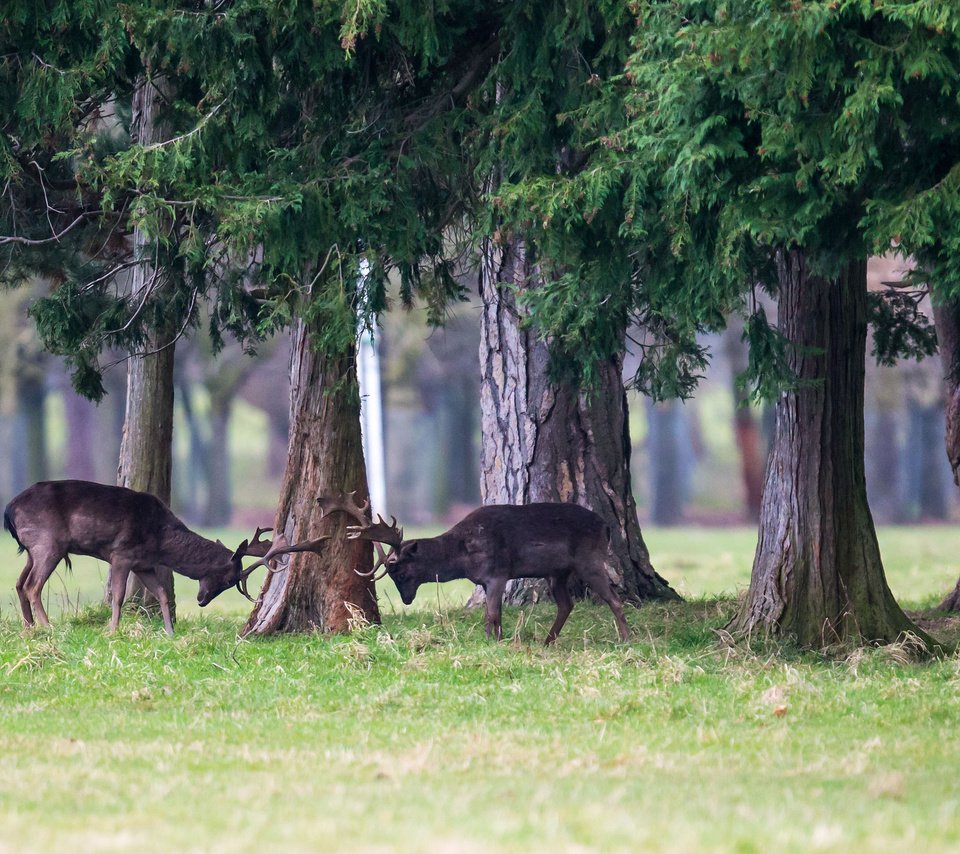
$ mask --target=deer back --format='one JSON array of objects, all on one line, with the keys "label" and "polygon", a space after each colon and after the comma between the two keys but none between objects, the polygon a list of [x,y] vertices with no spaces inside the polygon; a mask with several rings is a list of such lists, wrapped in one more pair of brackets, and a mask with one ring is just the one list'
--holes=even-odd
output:
[{"label": "deer back", "polygon": [[570,565],[604,557],[608,543],[608,527],[596,513],[577,505],[557,503],[535,503],[527,505],[490,505],[478,508],[446,532],[434,538],[410,542],[401,549],[399,558],[425,580],[465,577],[473,578],[492,573],[510,578],[525,576],[547,576],[569,570]]},{"label": "deer back", "polygon": [[5,512],[5,524],[22,549],[33,550],[41,547],[59,553],[87,555],[111,562],[118,558],[131,562],[163,563],[177,569],[202,565],[224,566],[231,558],[230,550],[189,530],[165,504],[154,496],[122,487],[75,480],[40,482],[26,489],[9,503]]}]

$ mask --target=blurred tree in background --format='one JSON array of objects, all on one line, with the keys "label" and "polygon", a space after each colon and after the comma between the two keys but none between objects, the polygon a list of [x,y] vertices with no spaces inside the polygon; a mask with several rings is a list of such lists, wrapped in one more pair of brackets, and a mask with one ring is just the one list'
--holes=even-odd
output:
[{"label": "blurred tree in background", "polygon": [[[742,315],[748,354],[726,347],[740,377],[733,400],[781,393],[752,590],[737,627],[793,634],[807,645],[847,639],[888,640],[909,625],[886,590],[863,481],[863,340],[869,314],[880,360],[931,352],[931,337],[917,308],[921,278],[946,305],[953,295],[956,234],[940,223],[955,221],[956,12],[923,2],[858,4],[598,2],[484,5],[464,0],[439,8],[364,0],[347,10],[334,3],[217,2],[11,3],[3,24],[0,238],[6,284],[48,283],[30,309],[46,349],[66,357],[77,389],[99,398],[108,347],[131,354],[131,379],[145,356],[167,359],[159,386],[172,391],[176,340],[204,326],[205,340],[179,370],[182,390],[202,381],[211,427],[204,431],[190,393],[181,401],[198,461],[207,469],[207,518],[228,519],[225,441],[233,401],[249,370],[233,356],[205,374],[205,353],[252,352],[280,330],[291,329],[289,443],[274,527],[291,540],[331,530],[313,502],[317,493],[365,492],[354,356],[358,331],[373,328],[388,307],[391,282],[405,307],[420,301],[431,326],[444,323],[472,268],[480,277],[481,494],[484,501],[577,500],[601,513],[611,528],[622,590],[634,600],[675,595],[652,567],[637,521],[623,367],[629,348],[637,352],[631,383],[654,399],[691,396],[730,313]],[[372,587],[352,571],[369,563],[369,547],[334,536],[325,555],[297,555],[270,577],[247,631],[345,628],[349,601],[376,620]],[[458,462],[473,453],[467,385],[444,389],[422,362],[419,397],[440,415],[447,455]],[[893,242],[919,264],[913,284],[867,298],[865,259]],[[691,455],[659,442],[680,432],[650,427],[645,441],[660,476],[659,506],[690,472]],[[743,489],[755,506],[757,435],[743,409],[727,419],[740,451]],[[30,385],[29,370],[15,392],[42,417],[49,384]],[[132,379],[127,401],[155,406],[163,396]],[[455,365],[472,345],[464,333],[444,352],[443,364]],[[762,291],[779,295],[779,331],[767,320]],[[679,488],[663,521],[681,521],[685,489]],[[158,422],[146,434],[166,436],[171,402]],[[449,481],[437,487],[438,507],[453,493]],[[128,407],[128,444],[139,420]]]}]

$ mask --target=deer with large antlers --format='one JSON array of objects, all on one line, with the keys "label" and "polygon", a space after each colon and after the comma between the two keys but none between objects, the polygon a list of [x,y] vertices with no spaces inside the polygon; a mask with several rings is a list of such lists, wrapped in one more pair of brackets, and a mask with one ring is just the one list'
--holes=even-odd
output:
[{"label": "deer with large antlers", "polygon": [[[484,588],[486,595],[485,627],[487,635],[502,639],[501,613],[503,592],[509,579],[528,577],[547,578],[558,609],[556,618],[546,638],[546,645],[554,642],[574,606],[566,584],[571,574],[579,578],[612,609],[621,641],[629,640],[629,630],[621,601],[605,568],[610,533],[600,516],[576,504],[540,503],[525,505],[492,505],[478,508],[445,533],[436,537],[405,540],[394,518],[389,524],[380,516],[375,523],[368,516],[369,503],[358,506],[350,495],[339,498],[324,496],[317,499],[324,514],[343,511],[356,523],[347,528],[347,537],[373,541],[379,558],[370,574],[377,580],[387,574],[396,586],[404,604],[412,604],[420,584],[466,578]],[[380,544],[391,547],[386,554]]]},{"label": "deer with large antlers", "polygon": [[258,529],[252,541],[244,540],[235,551],[191,531],[159,499],[147,493],[85,481],[67,480],[36,483],[19,494],[6,506],[3,525],[29,557],[16,585],[25,624],[31,628],[35,618],[44,626],[50,625],[40,597],[44,585],[62,559],[70,566],[69,554],[93,556],[111,564],[112,615],[108,631],[116,631],[129,573],[135,573],[160,604],[166,633],[173,635],[173,621],[167,596],[153,569],[162,565],[199,582],[198,603],[202,608],[227,589],[235,587],[250,600],[247,579],[260,562],[245,570],[241,560],[247,556],[261,557],[317,547],[318,541],[291,546],[260,538],[271,529]]}]

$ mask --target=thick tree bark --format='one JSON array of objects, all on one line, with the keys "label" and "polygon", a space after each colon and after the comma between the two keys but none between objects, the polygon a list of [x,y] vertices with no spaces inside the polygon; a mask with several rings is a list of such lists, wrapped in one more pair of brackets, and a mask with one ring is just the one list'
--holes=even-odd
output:
[{"label": "thick tree bark", "polygon": [[[174,332],[168,330],[150,336],[145,343],[145,355],[131,355],[128,364],[126,410],[117,479],[118,485],[150,493],[169,504],[171,495],[172,449],[174,386]],[[169,85],[161,81],[143,80],[133,95],[134,140],[144,145],[165,139],[165,130],[157,120],[160,102],[169,94]],[[134,267],[131,279],[131,292],[134,297],[161,286],[163,274],[147,260],[149,238],[139,229],[135,229],[133,241],[134,256],[142,262]],[[128,580],[127,599],[135,598],[146,606],[159,611],[159,604],[132,573]],[[157,566],[155,572],[170,601],[171,613],[175,616],[173,571]],[[109,596],[111,584],[108,576],[106,589]]]},{"label": "thick tree bark", "polygon": [[866,263],[851,263],[836,282],[811,274],[802,251],[779,253],[779,327],[792,344],[791,365],[797,378],[797,388],[783,393],[778,401],[776,433],[765,477],[758,544],[749,591],[730,627],[736,633],[792,638],[803,647],[825,648],[837,645],[890,642],[908,630],[928,640],[897,605],[886,582],[866,493],[864,470],[864,373],[866,330]]},{"label": "thick tree bark", "polygon": [[[520,504],[543,501],[578,503],[598,513],[609,525],[611,536],[611,568],[616,573],[618,592],[632,603],[652,598],[675,599],[679,597],[653,569],[638,523],[630,476],[628,418],[620,357],[601,367],[600,387],[590,395],[568,386],[556,386],[548,380],[549,349],[534,330],[522,326],[523,317],[511,286],[525,288],[531,273],[521,240],[506,248],[501,258],[487,251],[481,278],[483,309],[481,324],[481,491],[483,504]],[[504,601],[522,603],[547,597],[546,586],[535,580],[521,580],[510,584]],[[470,602],[478,601],[482,593],[479,589]]]},{"label": "thick tree bark", "polygon": [[[169,505],[171,490],[174,383],[173,376],[174,346],[171,340],[153,338],[150,346],[158,351],[144,356],[131,356],[128,365],[127,402],[117,479],[118,485],[153,494]],[[127,588],[127,599],[135,599],[147,607],[159,609],[159,604],[132,573]],[[158,566],[153,569],[167,592],[171,607],[171,613],[175,615],[173,572],[167,568]],[[108,576],[107,591],[111,587]]]},{"label": "thick tree bark", "polygon": [[344,537],[347,521],[340,513],[323,520],[315,498],[322,494],[340,494],[356,491],[355,499],[362,503],[368,495],[359,421],[359,396],[353,354],[332,358],[315,353],[310,345],[311,330],[298,320],[294,330],[291,360],[291,424],[289,450],[274,526],[290,543],[332,534],[322,554],[296,553],[281,558],[277,571],[268,573],[258,601],[244,628],[243,635],[320,630],[326,632],[346,632],[354,618],[379,623],[379,613],[373,583],[355,571],[369,571],[372,565],[372,544]]}]

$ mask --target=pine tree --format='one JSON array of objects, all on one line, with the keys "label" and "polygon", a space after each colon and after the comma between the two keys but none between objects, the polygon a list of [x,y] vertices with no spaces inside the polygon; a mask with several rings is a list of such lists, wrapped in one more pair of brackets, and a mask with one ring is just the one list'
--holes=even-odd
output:
[{"label": "pine tree", "polygon": [[[572,233],[552,242],[548,240],[551,211],[540,209],[526,192],[515,197],[516,186],[535,187],[553,180],[580,182],[591,160],[573,113],[595,107],[602,92],[599,79],[619,72],[629,52],[630,17],[622,3],[519,3],[505,10],[501,31],[502,48],[490,75],[496,87],[470,116],[479,126],[484,147],[476,152],[481,174],[486,175],[485,215],[475,226],[482,246],[481,293],[484,305],[481,321],[482,490],[485,503],[523,503],[533,501],[569,501],[591,508],[607,521],[621,594],[633,601],[677,596],[654,570],[638,523],[629,467],[630,445],[622,363],[628,317],[619,304],[610,305],[609,318],[615,326],[602,340],[607,350],[588,362],[589,377],[560,369],[565,342],[545,338],[536,306],[538,299],[554,300],[564,270],[571,261]],[[512,582],[506,596],[516,603],[546,596],[546,586],[533,581]],[[598,286],[607,294],[623,272],[616,249],[614,262],[602,272],[611,278]],[[577,308],[589,313],[594,294],[580,293],[585,302]],[[591,199],[576,199],[578,209],[590,204]]]},{"label": "pine tree", "polygon": [[[593,129],[592,162],[583,181],[547,180],[514,188],[512,199],[551,223],[543,238],[572,245],[563,286],[537,297],[537,317],[586,369],[610,346],[609,305],[620,303],[644,319],[656,353],[669,354],[676,371],[654,357],[636,378],[656,394],[687,391],[702,361],[694,336],[698,329],[720,327],[725,310],[750,305],[750,292],[765,286],[780,296],[780,331],[770,329],[761,311],[747,319],[752,361],[748,374],[758,392],[779,393],[777,433],[765,482],[760,537],[750,590],[732,627],[739,631],[792,637],[804,646],[890,641],[913,627],[888,592],[867,502],[863,474],[863,364],[868,317],[875,322],[875,352],[882,359],[930,353],[932,342],[909,293],[867,297],[864,259],[891,246],[920,260],[926,281],[950,290],[956,259],[956,217],[958,14],[944,3],[840,2],[636,3],[635,51],[623,74],[601,82],[610,105],[625,105],[617,121],[597,120],[597,107],[577,115],[583,126]],[[605,293],[583,243],[585,206],[593,223],[606,215],[612,223],[602,233],[608,240],[615,229],[635,261],[600,311],[591,311],[590,295]]]},{"label": "pine tree", "polygon": [[[117,134],[110,147],[78,113],[70,90],[63,93],[66,130],[57,138],[37,132],[37,146],[66,172],[67,191],[94,204],[68,225],[21,222],[14,203],[4,210],[9,279],[57,262],[58,288],[35,306],[34,317],[49,346],[72,362],[76,387],[95,398],[101,393],[98,357],[106,344],[145,348],[162,337],[165,347],[197,322],[199,304],[210,303],[210,331],[215,343],[230,333],[250,346],[288,324],[297,328],[298,377],[311,379],[309,387],[295,388],[292,441],[276,527],[301,537],[321,523],[313,501],[318,491],[365,491],[352,357],[356,331],[385,307],[387,276],[398,272],[403,302],[422,296],[439,323],[445,303],[461,293],[451,271],[449,240],[473,188],[471,170],[463,165],[463,131],[457,117],[498,47],[488,16],[474,4],[459,4],[443,11],[360,2],[345,17],[336,4],[241,2],[215,4],[157,2],[75,9],[90,45],[107,21],[122,35],[121,74],[103,78],[95,100],[102,112],[141,78],[162,93],[152,119],[166,128],[162,139],[135,141]],[[286,572],[270,576],[270,619],[255,613],[249,629],[345,628],[351,615],[345,601],[378,619],[372,588],[352,571],[370,561],[368,547],[351,543],[347,561],[333,545],[325,556],[297,555]],[[133,266],[161,272],[134,296],[116,278]],[[91,251],[91,238],[63,244],[89,222],[94,235],[108,234],[112,255]],[[296,467],[323,449],[342,458],[335,466]],[[26,12],[16,23],[41,30],[58,19],[28,19]],[[28,94],[17,88],[16,108],[28,113]],[[131,258],[125,239],[133,231],[141,250]],[[15,120],[7,124],[9,147],[17,147]],[[310,480],[305,471],[324,471],[323,479]]]}]

